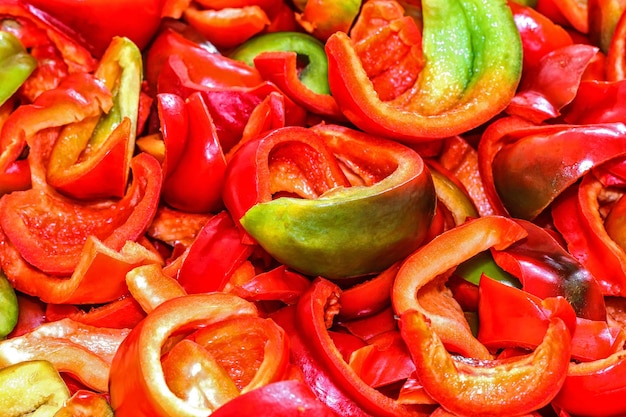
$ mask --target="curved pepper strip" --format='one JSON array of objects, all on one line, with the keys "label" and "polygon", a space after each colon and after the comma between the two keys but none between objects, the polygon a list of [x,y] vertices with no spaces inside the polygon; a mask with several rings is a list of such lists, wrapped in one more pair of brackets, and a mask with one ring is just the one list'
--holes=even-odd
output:
[{"label": "curved pepper strip", "polygon": [[28,53],[20,42],[18,38],[6,31],[0,30],[0,106],[4,104],[21,86],[23,83],[31,74],[37,66],[37,61]]},{"label": "curved pepper strip", "polygon": [[600,212],[598,198],[603,188],[602,184],[594,178],[592,174],[588,174],[583,177],[580,187],[568,190],[552,205],[552,216],[555,227],[560,232],[567,243],[568,251],[582,263],[593,275],[601,287],[604,295],[626,295],[626,255],[624,251],[607,233]]},{"label": "curved pepper strip", "polygon": [[299,12],[296,13],[296,19],[300,26],[307,32],[324,42],[334,33],[338,31],[348,32],[360,11],[362,2],[361,0],[351,0],[340,2],[335,2],[331,0],[302,0],[294,2]]},{"label": "curved pepper strip", "polygon": [[73,272],[80,258],[83,246],[89,235],[93,235],[110,248],[118,252],[128,240],[133,241],[143,235],[155,214],[162,181],[160,164],[149,154],[138,154],[131,162],[133,180],[125,196],[119,200],[109,200],[87,204],[78,204],[73,200],[35,189],[11,193],[0,198],[0,226],[8,239],[28,263],[46,273],[58,275],[68,275]]},{"label": "curved pepper strip", "polygon": [[[75,269],[70,276],[64,277],[48,275],[33,267],[21,258],[19,252],[5,242],[6,247],[1,250],[2,258],[2,267],[10,278],[11,282],[17,290],[36,297],[47,303],[88,304],[97,304],[109,302],[117,299],[129,293],[125,282],[126,273],[138,266],[153,263],[157,264],[161,263],[161,259],[141,245],[130,240],[118,251],[113,250],[91,235],[85,242]],[[106,280],[102,277],[106,273]]]},{"label": "curved pepper strip", "polygon": [[126,283],[129,291],[132,296],[146,313],[153,311],[157,306],[170,299],[186,295],[188,295],[178,281],[164,273],[161,265],[155,264],[147,264],[149,265],[138,266],[129,271],[126,275]]},{"label": "curved pepper strip", "polygon": [[[511,216],[528,220],[532,220],[537,216],[562,192],[595,166],[626,152],[626,144],[622,139],[626,132],[626,128],[621,122],[580,126],[576,125],[564,125],[534,126],[501,132],[507,136],[487,139],[506,142],[499,151],[493,155],[492,170],[495,187],[499,197]],[[483,138],[494,133],[486,131]],[[509,122],[499,122],[505,125]],[[486,160],[480,164],[487,164]]]},{"label": "curved pepper strip", "polygon": [[45,144],[45,140],[41,145],[34,139],[38,132],[48,128],[59,127],[90,117],[100,115],[102,111],[108,111],[113,105],[111,94],[106,87],[93,76],[87,73],[78,73],[66,76],[58,87],[43,93],[31,104],[19,106],[4,123],[0,132],[0,172],[5,172],[20,156],[27,145],[30,147],[29,162],[33,184],[41,188],[46,188],[44,155],[48,153],[50,149],[41,149]]},{"label": "curved pepper strip", "polygon": [[162,303],[154,310],[137,326],[133,328],[117,350],[110,369],[110,387],[111,404],[117,417],[135,417],[204,416],[209,414],[210,410],[199,410],[174,395],[167,385],[161,364],[162,349],[170,336],[181,330],[189,330],[204,325],[209,325],[237,317],[257,317],[257,309],[253,304],[233,295],[217,292],[209,294],[198,294],[175,298]]},{"label": "curved pepper strip", "polygon": [[[416,310],[427,316],[432,324],[433,331],[437,334],[448,349],[468,357],[479,359],[488,359],[492,356],[485,347],[475,339],[459,305],[452,297],[445,294],[450,290],[437,281],[442,281],[441,276],[468,259],[492,247],[498,250],[503,249],[526,236],[526,231],[512,219],[496,216],[487,216],[469,221],[439,235],[416,251],[405,260],[398,273],[392,289],[392,303],[397,315],[401,315],[408,310]],[[436,298],[423,306],[420,301],[420,291],[425,291],[428,298]],[[431,262],[436,258],[439,262]]]},{"label": "curved pepper strip", "polygon": [[622,80],[613,82],[609,81],[600,81],[588,80],[580,83],[576,97],[567,107],[563,113],[563,118],[566,123],[577,124],[618,123],[623,122],[626,115],[626,106],[621,99],[626,90],[626,80]]},{"label": "curved pepper strip", "polygon": [[585,415],[601,417],[616,417],[622,415],[626,412],[626,404],[621,400],[626,390],[626,351],[621,350],[606,358],[595,361],[576,364],[572,363],[569,368],[565,382],[558,394],[553,401],[554,408],[564,410],[574,415]]},{"label": "curved pepper strip", "polygon": [[557,395],[566,378],[570,359],[570,333],[564,322],[558,317],[552,319],[541,344],[530,354],[509,359],[486,361],[475,361],[450,355],[424,315],[415,310],[408,310],[400,316],[400,330],[416,365],[417,374],[427,393],[447,410],[460,415],[481,417],[509,415],[520,415],[537,410],[546,405]]},{"label": "curved pepper strip", "polygon": [[264,79],[277,85],[279,89],[296,103],[311,112],[318,115],[336,120],[342,120],[343,116],[333,96],[328,93],[324,94],[316,92],[303,83],[298,76],[297,61],[298,57],[296,52],[290,52],[274,51],[272,52],[262,52],[254,58],[254,65]]},{"label": "curved pepper strip", "polygon": [[423,416],[427,409],[418,406],[411,407],[400,404],[392,398],[371,387],[364,381],[357,374],[343,358],[329,334],[328,329],[332,324],[332,319],[340,309],[338,302],[341,292],[338,286],[327,280],[319,278],[314,281],[308,291],[303,294],[297,305],[296,318],[301,336],[311,349],[312,353],[324,369],[355,403],[367,413],[378,416],[414,417]]},{"label": "curved pepper strip", "polygon": [[[508,6],[503,1],[491,0],[483,2],[460,1],[450,2],[424,2],[422,8],[424,25],[423,42],[425,65],[414,85],[398,97],[387,101],[382,100],[374,90],[355,50],[355,45],[345,33],[337,32],[327,40],[326,49],[329,60],[329,80],[332,93],[346,117],[363,130],[408,141],[421,141],[450,136],[464,132],[485,122],[503,110],[513,96],[521,76],[522,60],[522,48],[519,35]],[[411,42],[418,46],[421,39],[401,39],[405,42]],[[448,39],[459,39],[453,43]]]},{"label": "curved pepper strip", "polygon": [[[248,168],[255,174],[247,178],[256,179],[257,197],[251,195],[247,202],[227,205],[234,215],[244,213],[240,219],[243,228],[269,253],[283,263],[307,275],[318,275],[330,278],[345,278],[380,272],[419,246],[425,238],[434,213],[435,194],[429,172],[418,154],[402,145],[337,125],[318,125],[311,129],[299,128],[285,128],[274,131],[246,148],[242,147],[229,165],[231,184],[237,184],[236,175],[240,175],[250,160],[242,150],[254,153],[257,166]],[[306,198],[283,197],[271,200],[270,183],[264,184],[263,176],[271,175],[273,154],[278,157],[280,149],[285,149],[289,143],[303,142],[306,136],[308,144],[298,152],[301,159],[314,143],[317,151],[326,148],[321,155],[333,170],[337,170],[335,157],[352,170],[349,175],[362,183],[349,187],[330,182],[324,185],[316,179],[314,193]],[[315,153],[310,153],[311,162],[321,164],[310,168],[299,168],[321,176],[326,167]],[[364,148],[375,149],[376,160],[361,152]],[[275,221],[282,218],[282,224],[277,228]],[[367,239],[363,234],[367,229]]]},{"label": "curved pepper strip", "polygon": [[523,290],[541,298],[562,296],[570,303],[579,317],[594,320],[606,320],[606,311],[602,289],[596,279],[587,268],[563,248],[559,242],[545,229],[533,223],[522,220],[516,220],[528,233],[525,239],[512,244],[502,251],[497,251],[493,253],[494,260],[501,268],[515,276],[521,281]]},{"label": "curved pepper strip", "polygon": [[606,75],[608,81],[618,81],[626,78],[626,13],[622,13],[616,24],[608,49],[606,59]]},{"label": "curved pepper strip", "polygon": [[105,113],[64,127],[52,148],[47,168],[47,181],[53,187],[63,193],[77,199],[94,199],[114,197],[122,197],[126,188],[130,171],[130,162],[134,151],[138,120],[138,112],[142,75],[142,60],[141,53],[135,44],[126,38],[115,37],[106,50],[94,74],[112,94],[113,106]]},{"label": "curved pepper strip", "polygon": [[86,311],[74,305],[62,304],[46,304],[44,313],[46,321],[51,322],[57,321],[64,318],[68,318],[74,321],[97,327],[124,329],[136,326],[146,315],[144,311],[134,298],[128,294],[119,299],[99,306],[93,307]]},{"label": "curved pepper strip", "polygon": [[115,329],[101,328],[87,325],[68,319],[63,319],[55,322],[43,324],[32,331],[21,336],[5,340],[0,342],[0,367],[2,367],[29,360],[46,360],[52,363],[59,372],[66,372],[77,378],[88,387],[98,392],[108,392],[110,364],[121,342],[129,335],[129,329]]},{"label": "curved pepper strip", "polygon": [[268,271],[257,274],[244,282],[235,281],[231,277],[230,286],[228,291],[250,301],[256,302],[261,301],[280,301],[288,305],[294,304],[302,293],[310,286],[310,280],[302,275],[288,269],[283,264],[277,267]]}]

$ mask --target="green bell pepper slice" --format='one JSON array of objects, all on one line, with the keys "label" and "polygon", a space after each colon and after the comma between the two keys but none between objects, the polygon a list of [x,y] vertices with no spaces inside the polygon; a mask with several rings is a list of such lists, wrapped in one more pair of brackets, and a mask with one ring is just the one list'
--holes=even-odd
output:
[{"label": "green bell pepper slice", "polygon": [[17,323],[19,307],[18,306],[18,302],[15,291],[2,271],[0,271],[0,339],[5,338],[13,330]]},{"label": "green bell pepper slice", "polygon": [[313,199],[282,197],[256,204],[249,209],[240,220],[241,225],[264,249],[282,263],[307,275],[338,279],[357,277],[379,272],[416,250],[425,240],[435,211],[436,195],[430,172],[421,158],[415,151],[396,142],[377,138],[342,126],[325,124],[310,128],[322,138],[335,157],[369,179],[364,184],[334,188]]},{"label": "green bell pepper slice", "polygon": [[17,37],[10,33],[5,31],[0,31],[0,106],[6,102],[20,87],[37,67],[37,60],[28,53]]},{"label": "green bell pepper slice", "polygon": [[296,52],[299,60],[305,64],[301,70],[299,77],[303,84],[316,93],[321,94],[331,94],[328,82],[328,62],[323,43],[311,35],[297,32],[275,32],[255,36],[238,47],[230,54],[230,58],[243,62],[254,67],[254,58],[263,52],[276,51],[289,51]]}]

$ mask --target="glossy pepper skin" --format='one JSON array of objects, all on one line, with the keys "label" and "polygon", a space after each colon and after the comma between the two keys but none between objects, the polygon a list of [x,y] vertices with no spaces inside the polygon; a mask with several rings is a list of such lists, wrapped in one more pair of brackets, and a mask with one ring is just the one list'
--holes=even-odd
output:
[{"label": "glossy pepper skin", "polygon": [[[251,195],[247,203],[233,211],[234,216],[240,215],[239,221],[243,227],[265,250],[287,265],[307,275],[319,275],[331,278],[343,278],[379,272],[419,246],[424,240],[434,213],[435,193],[429,171],[417,153],[401,145],[336,125],[320,125],[309,131],[303,128],[287,128],[276,130],[258,141],[244,145],[231,161],[226,188],[232,189],[243,180],[241,170],[246,166],[252,174],[247,181],[259,181],[251,186],[256,188],[257,197]],[[301,141],[304,136],[317,143],[324,138],[321,148],[330,153],[329,163],[336,164],[334,158],[350,161],[356,175],[364,181],[361,185],[318,188],[322,192],[310,198],[285,197],[272,199],[267,180],[269,174],[271,179],[272,149],[285,149],[290,142]],[[312,153],[310,157],[314,165],[302,171],[316,171],[324,166],[313,161],[319,157]],[[375,160],[362,151],[376,148]],[[251,154],[255,165],[249,166],[251,159],[247,155]],[[281,223],[276,224],[276,219],[281,219]],[[327,259],[323,264],[318,259]],[[227,205],[231,210],[236,207]]]},{"label": "glossy pepper skin", "polygon": [[0,105],[4,104],[19,88],[35,69],[37,65],[37,61],[27,52],[19,40],[15,36],[8,32],[0,30]]},{"label": "glossy pepper skin", "polygon": [[[332,93],[346,117],[364,131],[415,142],[455,135],[484,123],[501,111],[512,97],[520,79],[522,64],[522,49],[519,33],[512,18],[511,11],[503,0],[482,2],[462,1],[435,1],[422,3],[423,31],[421,36],[408,36],[402,32],[401,18],[389,23],[388,29],[414,49],[423,47],[425,65],[415,83],[395,97],[383,101],[375,91],[355,50],[355,45],[345,33],[337,32],[327,40],[326,49],[329,60],[329,80]],[[453,38],[459,42],[446,42]]]}]

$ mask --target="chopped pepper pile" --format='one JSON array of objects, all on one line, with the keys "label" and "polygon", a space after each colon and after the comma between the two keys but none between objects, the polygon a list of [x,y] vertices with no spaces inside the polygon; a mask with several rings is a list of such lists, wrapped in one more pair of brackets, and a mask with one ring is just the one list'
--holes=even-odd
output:
[{"label": "chopped pepper pile", "polygon": [[6,0],[0,3],[0,408],[6,416],[177,417],[275,416],[386,417],[466,416],[617,417],[626,415],[626,124],[626,1],[522,0],[140,0]]}]

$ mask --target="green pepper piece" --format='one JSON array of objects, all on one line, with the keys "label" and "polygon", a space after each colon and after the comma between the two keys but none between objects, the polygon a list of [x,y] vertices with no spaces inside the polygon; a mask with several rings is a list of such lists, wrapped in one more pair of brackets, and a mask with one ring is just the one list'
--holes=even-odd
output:
[{"label": "green pepper piece", "polygon": [[299,75],[301,82],[310,89],[316,93],[321,94],[330,94],[330,90],[328,82],[328,60],[324,48],[324,44],[313,36],[304,33],[292,32],[275,32],[255,36],[238,47],[230,54],[230,58],[243,62],[251,66],[254,66],[254,58],[262,52],[277,51],[287,51],[296,52],[299,60],[302,60],[306,65],[302,69]]},{"label": "green pepper piece", "polygon": [[29,54],[28,54],[18,38],[9,32],[4,31],[0,31],[0,105],[4,104],[19,88],[34,70],[37,66],[37,60]]},{"label": "green pepper piece", "polygon": [[5,338],[13,329],[16,326],[18,318],[18,301],[14,290],[3,272],[0,270],[0,338]]},{"label": "green pepper piece", "polygon": [[53,417],[57,411],[63,407],[66,400],[70,398],[69,390],[59,373],[50,362],[43,360],[35,360],[17,363],[0,370],[0,409],[4,417],[38,416],[36,417]]},{"label": "green pepper piece", "polygon": [[459,265],[455,271],[455,274],[472,283],[478,285],[480,281],[481,276],[483,273],[489,277],[496,280],[513,287],[521,288],[521,283],[517,278],[505,271],[496,264],[489,251],[485,251],[476,255]]}]

